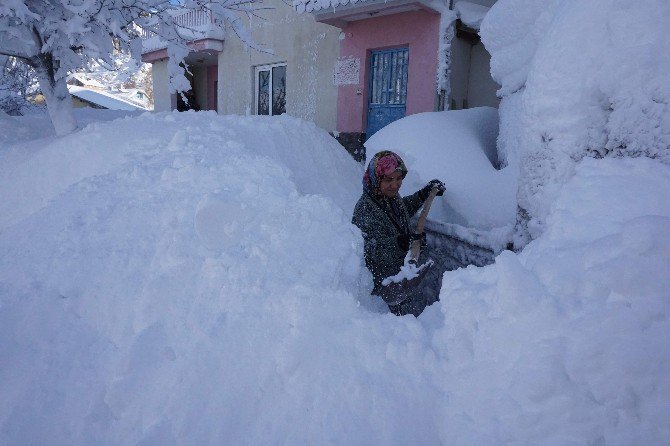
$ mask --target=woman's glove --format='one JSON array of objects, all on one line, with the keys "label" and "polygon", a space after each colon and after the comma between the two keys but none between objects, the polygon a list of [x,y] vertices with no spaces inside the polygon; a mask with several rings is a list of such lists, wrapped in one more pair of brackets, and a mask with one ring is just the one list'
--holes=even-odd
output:
[{"label": "woman's glove", "polygon": [[406,234],[402,234],[397,237],[397,241],[398,245],[403,251],[407,251],[410,247],[413,242],[419,240],[421,241],[421,245],[424,246],[426,243],[426,234],[423,232],[419,234],[414,233]]},{"label": "woman's glove", "polygon": [[436,188],[438,189],[437,196],[442,196],[444,193],[446,189],[444,183],[437,179],[434,179],[430,181],[426,187],[430,190],[434,189],[432,188]]},{"label": "woman's glove", "polygon": [[439,180],[433,178],[421,191],[421,197],[424,201],[429,196],[432,189],[436,188],[438,189],[437,196],[442,196],[446,189],[444,184]]}]

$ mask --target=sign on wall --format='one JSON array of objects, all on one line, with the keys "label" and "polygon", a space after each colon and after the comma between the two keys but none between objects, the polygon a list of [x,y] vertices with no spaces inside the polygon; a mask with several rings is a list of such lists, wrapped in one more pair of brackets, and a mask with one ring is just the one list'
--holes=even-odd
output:
[{"label": "sign on wall", "polygon": [[360,58],[347,57],[345,58],[339,58],[335,63],[333,78],[333,83],[335,86],[346,85],[359,84],[360,72]]}]

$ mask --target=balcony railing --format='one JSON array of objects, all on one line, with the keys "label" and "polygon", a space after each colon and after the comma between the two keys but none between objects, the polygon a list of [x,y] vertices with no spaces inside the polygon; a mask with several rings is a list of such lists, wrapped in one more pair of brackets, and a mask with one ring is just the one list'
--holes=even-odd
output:
[{"label": "balcony railing", "polygon": [[[211,39],[224,40],[224,34],[221,25],[223,19],[209,10],[176,10],[172,14],[180,35],[188,40]],[[158,25],[152,28],[143,28],[140,33],[143,40],[143,51],[152,51],[166,46],[165,42],[157,35]]]}]

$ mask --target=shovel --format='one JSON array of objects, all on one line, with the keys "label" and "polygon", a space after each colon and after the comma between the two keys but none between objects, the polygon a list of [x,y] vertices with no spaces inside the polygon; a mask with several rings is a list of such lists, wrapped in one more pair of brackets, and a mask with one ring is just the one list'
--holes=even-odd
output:
[{"label": "shovel", "polygon": [[[416,240],[412,244],[399,273],[394,276],[384,279],[381,285],[375,288],[372,294],[379,295],[389,305],[398,305],[408,298],[410,294],[416,290],[425,276],[433,262],[431,259],[424,264],[417,266],[418,259],[420,254],[421,244],[421,240]],[[438,192],[438,188],[433,188],[430,194],[424,203],[423,208],[418,220],[415,233],[419,234],[423,232],[426,219],[434,198]]]}]

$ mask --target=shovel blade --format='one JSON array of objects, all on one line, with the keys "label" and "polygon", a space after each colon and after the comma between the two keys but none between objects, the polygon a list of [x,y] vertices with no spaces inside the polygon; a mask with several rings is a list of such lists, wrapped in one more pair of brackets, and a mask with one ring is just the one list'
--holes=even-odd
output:
[{"label": "shovel blade", "polygon": [[432,265],[432,262],[422,265],[418,274],[410,279],[405,278],[399,282],[393,282],[387,285],[379,285],[373,290],[372,294],[380,296],[388,305],[398,305],[407,299],[412,293],[416,291]]}]

